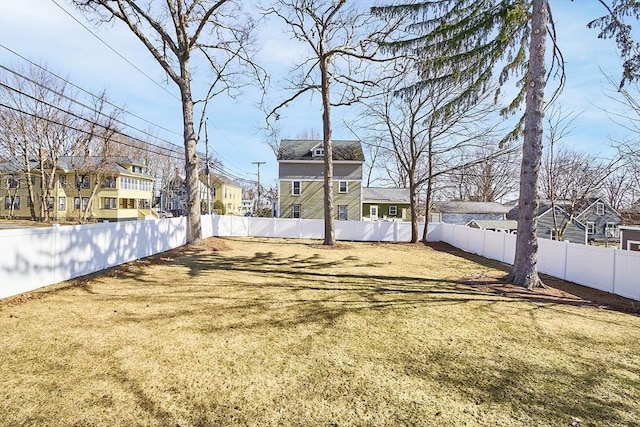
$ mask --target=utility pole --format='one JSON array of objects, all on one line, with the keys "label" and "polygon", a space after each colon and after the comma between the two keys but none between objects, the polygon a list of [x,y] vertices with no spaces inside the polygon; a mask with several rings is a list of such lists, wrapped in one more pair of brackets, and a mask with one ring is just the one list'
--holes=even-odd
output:
[{"label": "utility pole", "polygon": [[211,215],[211,203],[210,176],[210,172],[209,163],[210,163],[208,147],[208,118],[205,122],[205,150],[206,164],[205,169],[207,184],[207,209],[208,215]]},{"label": "utility pole", "polygon": [[263,161],[262,162],[258,161],[254,162],[251,163],[257,165],[257,195],[256,210],[256,214],[257,214],[260,203],[260,165],[267,163]]}]

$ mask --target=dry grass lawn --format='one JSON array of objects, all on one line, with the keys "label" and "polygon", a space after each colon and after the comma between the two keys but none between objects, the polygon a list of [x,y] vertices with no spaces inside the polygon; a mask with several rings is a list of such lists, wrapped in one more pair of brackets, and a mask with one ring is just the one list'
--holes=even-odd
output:
[{"label": "dry grass lawn", "polygon": [[208,239],[205,243],[130,264],[94,276],[0,302],[0,426],[530,426],[638,426],[640,412],[640,316],[571,301],[528,299],[488,291],[482,285],[504,275],[501,265],[420,245],[347,243],[328,250],[316,242],[275,239]]}]

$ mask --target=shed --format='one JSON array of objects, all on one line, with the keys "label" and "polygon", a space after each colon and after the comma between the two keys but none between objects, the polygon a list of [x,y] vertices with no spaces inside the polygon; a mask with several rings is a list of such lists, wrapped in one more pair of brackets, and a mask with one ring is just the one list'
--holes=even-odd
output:
[{"label": "shed", "polygon": [[620,248],[624,250],[636,251],[640,251],[640,225],[625,225],[619,227],[620,231]]}]

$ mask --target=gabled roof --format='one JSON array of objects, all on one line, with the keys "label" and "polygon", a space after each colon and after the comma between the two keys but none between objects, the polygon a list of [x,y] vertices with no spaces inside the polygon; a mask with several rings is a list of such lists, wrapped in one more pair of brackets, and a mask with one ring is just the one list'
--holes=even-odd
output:
[{"label": "gabled roof", "polygon": [[[323,142],[319,140],[303,140],[283,139],[280,143],[278,154],[278,160],[318,160],[318,157],[313,157],[312,149]],[[357,161],[364,162],[364,156],[360,140],[332,140],[332,149],[333,153],[332,158],[336,161]]]},{"label": "gabled roof", "polygon": [[371,187],[364,187],[362,190],[362,199],[364,203],[376,202],[381,203],[401,203],[406,204],[410,203],[409,193],[409,189],[403,188],[393,188]]},{"label": "gabled roof", "polygon": [[455,201],[441,201],[439,202],[434,202],[433,204],[436,210],[442,213],[466,213],[471,214],[475,213],[480,214],[485,214],[489,213],[494,214],[506,214],[510,209],[496,202],[477,202]]},{"label": "gabled roof", "polygon": [[[536,217],[539,217],[552,210],[552,203],[547,200],[540,200],[539,203],[538,209],[536,213]],[[510,220],[517,220],[519,208],[518,204],[517,204],[507,212],[506,218]],[[565,215],[568,216],[568,213],[562,208],[571,204],[567,201],[555,201],[555,208],[560,211]]]},{"label": "gabled roof", "polygon": [[513,220],[477,220],[475,219],[470,221],[465,225],[469,226],[471,223],[475,223],[479,228],[484,229],[491,229],[496,230],[494,229],[511,230],[517,230],[517,221]]},{"label": "gabled roof", "polygon": [[[578,219],[586,213],[595,203],[599,202],[603,203],[611,209],[614,213],[618,213],[608,203],[601,198],[597,197],[593,197],[591,198],[587,198],[576,204],[574,218]],[[563,200],[553,202],[557,211],[561,211],[564,215],[569,216],[568,212],[572,211],[571,205],[571,201]],[[552,202],[548,200],[540,200],[538,210],[535,217],[539,217],[551,211],[552,206]],[[507,213],[507,219],[517,219],[518,209],[518,204]]]},{"label": "gabled roof", "polygon": [[576,212],[576,217],[582,216],[593,206],[597,203],[602,203],[610,209],[614,214],[620,215],[608,202],[603,199],[599,197],[593,197],[591,198],[587,198],[583,200],[577,205]]}]

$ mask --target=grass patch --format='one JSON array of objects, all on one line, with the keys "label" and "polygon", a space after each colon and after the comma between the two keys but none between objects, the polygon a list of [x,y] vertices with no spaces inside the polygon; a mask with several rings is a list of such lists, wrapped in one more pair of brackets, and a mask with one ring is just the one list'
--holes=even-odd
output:
[{"label": "grass patch", "polygon": [[528,299],[490,291],[489,286],[506,273],[499,264],[419,245],[399,244],[343,243],[330,251],[311,241],[275,239],[208,239],[204,243],[125,265],[84,279],[65,283],[0,303],[0,425],[111,425],[185,426],[234,425],[353,426],[369,425],[478,426],[635,426],[640,418],[640,317],[565,300]]}]

